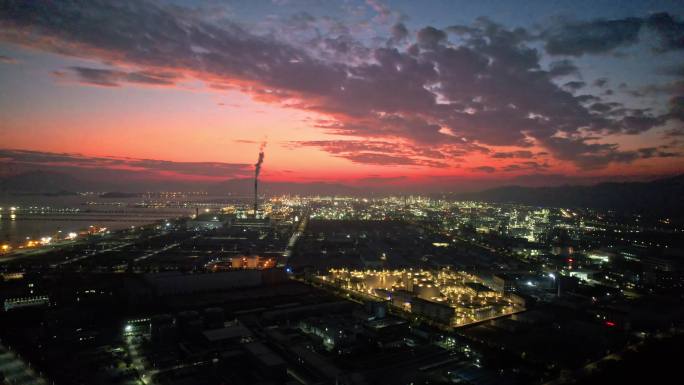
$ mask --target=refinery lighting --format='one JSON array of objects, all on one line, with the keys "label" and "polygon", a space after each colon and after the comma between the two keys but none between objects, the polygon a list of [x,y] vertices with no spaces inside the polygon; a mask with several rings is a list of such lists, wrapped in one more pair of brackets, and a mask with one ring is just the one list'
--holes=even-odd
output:
[{"label": "refinery lighting", "polygon": [[347,294],[353,295],[362,300],[376,300],[385,301],[392,307],[401,312],[409,313],[429,319],[448,327],[457,327],[518,312],[524,310],[524,301],[515,294],[505,293],[487,286],[483,280],[476,276],[465,272],[446,269],[438,270],[413,269],[391,270],[360,270],[332,269],[327,273],[316,278],[319,283],[341,289]]}]

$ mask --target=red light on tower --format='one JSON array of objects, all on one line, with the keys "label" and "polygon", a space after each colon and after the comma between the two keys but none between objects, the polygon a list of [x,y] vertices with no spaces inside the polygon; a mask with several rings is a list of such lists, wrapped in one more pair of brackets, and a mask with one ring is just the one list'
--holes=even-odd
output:
[{"label": "red light on tower", "polygon": [[613,327],[617,325],[614,322],[610,321],[605,321],[605,325],[609,327]]}]

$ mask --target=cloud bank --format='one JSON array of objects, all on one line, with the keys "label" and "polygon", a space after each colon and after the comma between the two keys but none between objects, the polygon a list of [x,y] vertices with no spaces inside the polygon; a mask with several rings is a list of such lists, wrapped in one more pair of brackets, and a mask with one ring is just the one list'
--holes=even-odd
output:
[{"label": "cloud bank", "polygon": [[[108,68],[70,67],[54,73],[90,85],[113,87],[125,85],[172,86],[185,79],[199,79],[216,90],[230,89],[242,91],[261,101],[317,113],[326,117],[316,124],[325,133],[342,136],[339,141],[306,141],[292,145],[314,147],[356,163],[440,168],[456,167],[467,157],[476,155],[501,159],[529,159],[524,163],[508,163],[506,171],[543,170],[549,157],[558,162],[567,162],[584,171],[656,157],[677,156],[681,150],[626,150],[606,139],[613,135],[638,135],[671,122],[683,122],[684,96],[672,96],[666,114],[631,108],[596,95],[580,94],[588,85],[582,80],[570,80],[559,86],[554,79],[578,75],[578,69],[570,59],[561,59],[543,67],[542,53],[530,43],[541,40],[547,54],[573,56],[607,53],[636,43],[645,30],[656,35],[655,53],[683,49],[683,23],[665,12],[641,18],[564,23],[536,34],[521,28],[509,29],[482,17],[472,25],[456,25],[443,28],[428,26],[411,32],[401,21],[392,25],[381,45],[362,42],[340,25],[304,45],[272,35],[252,33],[243,25],[223,19],[218,22],[176,6],[168,6],[154,2],[125,0],[114,2],[99,0],[83,2],[66,0],[57,2],[3,2],[0,8],[0,40],[71,56],[100,60]],[[291,18],[287,27],[304,29],[318,20],[309,14]],[[396,16],[386,6],[373,1],[373,7],[384,21]],[[495,172],[495,166],[472,167],[473,172]],[[195,166],[174,164],[174,173],[185,168],[200,172]],[[210,174],[229,166],[208,164]],[[497,147],[518,148],[514,151],[499,151]],[[592,84],[600,88],[606,86],[607,80]]]}]

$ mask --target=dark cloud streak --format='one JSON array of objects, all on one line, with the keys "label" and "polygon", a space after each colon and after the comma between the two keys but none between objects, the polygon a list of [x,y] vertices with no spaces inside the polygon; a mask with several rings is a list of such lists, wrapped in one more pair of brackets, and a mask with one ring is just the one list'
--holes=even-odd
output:
[{"label": "dark cloud streak", "polygon": [[639,42],[640,33],[645,30],[653,32],[658,39],[653,46],[654,52],[663,52],[684,49],[684,22],[665,12],[653,14],[645,18],[631,17],[620,19],[607,20],[603,19],[579,22],[569,22],[560,24],[547,29],[540,36],[545,43],[545,49],[549,54],[556,55],[580,56],[586,54],[603,54],[611,52],[619,48],[629,46]]},{"label": "dark cloud streak", "polygon": [[[392,45],[375,48],[364,47],[364,56],[352,61],[337,61],[329,55],[315,53],[272,36],[258,36],[231,22],[212,23],[178,7],[165,7],[154,2],[93,0],[84,3],[68,0],[57,2],[6,2],[0,11],[0,38],[69,55],[96,58],[118,67],[114,69],[75,67],[68,70],[84,83],[110,87],[128,83],[147,85],[171,85],[186,77],[198,78],[217,89],[238,89],[261,101],[326,114],[331,120],[322,128],[333,134],[406,143],[403,147],[386,152],[361,148],[342,150],[328,143],[308,144],[358,163],[447,167],[444,156],[459,157],[471,151],[488,152],[487,146],[545,147],[555,158],[572,162],[582,168],[602,167],[612,162],[623,163],[639,159],[638,155],[622,151],[614,144],[589,144],[581,135],[642,133],[671,119],[680,118],[681,104],[675,99],[669,116],[659,117],[625,109],[621,116],[586,106],[592,96],[576,96],[554,83],[553,78],[577,72],[570,61],[555,62],[547,72],[540,67],[540,52],[527,44],[534,38],[524,28],[509,30],[482,17],[472,26],[453,26],[444,30],[429,26],[419,30],[409,48],[402,50]],[[637,18],[562,25],[543,34],[547,51],[553,54],[576,55],[605,52],[634,43],[644,22],[667,38],[668,47],[676,47],[679,21],[652,17],[647,20]],[[317,40],[327,51],[350,52],[361,44],[344,35]],[[393,38],[398,41],[411,40],[405,26],[394,23]],[[315,21],[310,15],[302,15],[292,22],[307,25]],[[378,15],[388,18],[393,13],[373,2]],[[576,80],[565,85],[574,92],[585,84]],[[452,43],[447,32],[459,34],[459,44]]]},{"label": "dark cloud streak", "polygon": [[178,162],[162,160],[113,157],[94,157],[71,153],[56,153],[24,150],[6,149],[0,149],[0,163],[17,165],[21,165],[26,168],[33,169],[60,167],[91,169],[126,170],[135,172],[162,173],[176,175],[202,177],[227,178],[251,174],[251,164],[212,162]]},{"label": "dark cloud streak", "polygon": [[129,72],[114,70],[83,67],[71,67],[70,69],[80,82],[88,84],[113,87],[122,85],[124,83],[131,83],[136,84],[166,86],[175,85],[180,79],[179,75],[169,72],[158,72],[136,71]]}]

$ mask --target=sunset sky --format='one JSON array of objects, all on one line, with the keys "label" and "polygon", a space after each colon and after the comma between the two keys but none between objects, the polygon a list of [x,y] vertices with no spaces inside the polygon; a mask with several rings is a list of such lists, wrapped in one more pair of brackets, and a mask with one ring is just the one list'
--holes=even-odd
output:
[{"label": "sunset sky", "polygon": [[325,181],[363,186],[384,183],[388,185],[448,187],[462,183],[500,184],[649,178],[684,173],[684,2],[668,1],[319,1],[313,0],[231,1],[10,1],[0,0],[0,159],[3,175],[37,169],[59,171],[94,178],[108,178],[112,170],[130,177],[214,181],[252,176],[260,144],[267,143],[262,178],[272,181]]}]

